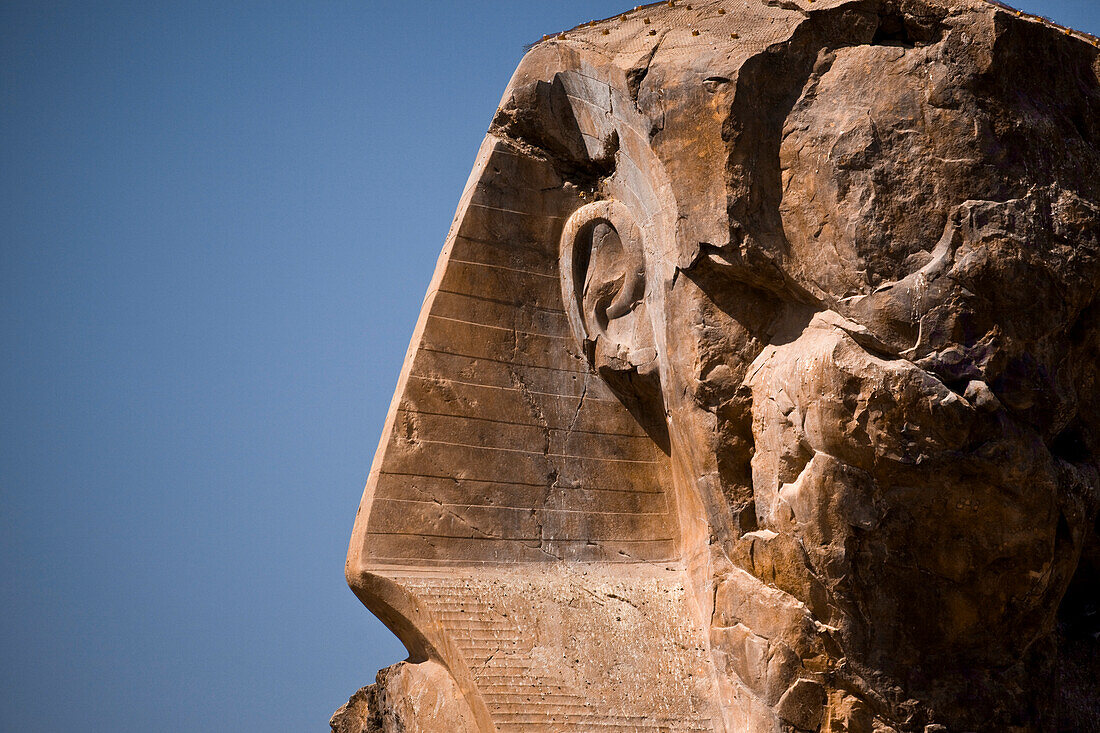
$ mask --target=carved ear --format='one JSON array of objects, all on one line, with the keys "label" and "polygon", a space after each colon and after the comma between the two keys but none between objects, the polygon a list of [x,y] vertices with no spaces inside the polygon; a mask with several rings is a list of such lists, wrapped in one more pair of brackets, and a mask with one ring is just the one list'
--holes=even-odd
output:
[{"label": "carved ear", "polygon": [[620,398],[661,445],[668,444],[656,349],[646,296],[646,268],[642,235],[626,207],[617,201],[601,201],[581,207],[568,220],[563,231],[560,268],[564,301],[574,335],[591,364],[618,394]]}]

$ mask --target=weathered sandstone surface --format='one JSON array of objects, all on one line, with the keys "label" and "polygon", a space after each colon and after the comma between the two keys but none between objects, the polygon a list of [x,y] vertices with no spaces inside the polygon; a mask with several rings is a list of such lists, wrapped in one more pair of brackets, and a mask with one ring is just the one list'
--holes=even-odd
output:
[{"label": "weathered sandstone surface", "polygon": [[571,731],[882,732],[1100,730],[1100,538],[1100,41],[982,0],[728,0],[647,6],[546,39],[532,47],[509,84],[475,164],[426,298],[355,525],[346,572],[353,591],[406,643],[410,659],[383,672],[333,717],[333,731]]}]

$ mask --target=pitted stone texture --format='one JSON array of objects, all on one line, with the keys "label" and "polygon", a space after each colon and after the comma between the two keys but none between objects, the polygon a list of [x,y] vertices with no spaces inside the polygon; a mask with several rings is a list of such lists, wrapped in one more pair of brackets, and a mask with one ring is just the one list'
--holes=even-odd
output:
[{"label": "pitted stone texture", "polygon": [[[426,730],[455,730],[457,709],[476,731],[696,730],[770,732],[1058,731],[1099,728],[1100,691],[1087,681],[1099,655],[1096,599],[1100,572],[1100,378],[1100,41],[983,0],[732,0],[649,5],[536,43],[512,77],[475,163],[426,297],[356,521],[346,569],[351,588],[406,643],[413,661],[355,698],[337,719],[379,721],[392,709]],[[436,711],[425,694],[448,689]]]},{"label": "pitted stone texture", "polygon": [[673,567],[623,573],[598,564],[532,567],[521,575],[507,569],[395,572],[398,582],[422,599],[444,635],[453,639],[485,701],[497,732],[553,730],[560,731],[713,731],[712,686],[707,652],[700,630],[695,628],[679,569]]}]

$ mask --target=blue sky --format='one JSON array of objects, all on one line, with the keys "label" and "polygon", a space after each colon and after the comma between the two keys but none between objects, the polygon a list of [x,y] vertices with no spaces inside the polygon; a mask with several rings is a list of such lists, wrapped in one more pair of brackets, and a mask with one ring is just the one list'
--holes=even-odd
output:
[{"label": "blue sky", "polygon": [[[5,2],[0,9],[0,446],[0,728],[13,731],[324,731],[329,714],[377,671],[405,656],[401,645],[346,590],[342,569],[348,534],[416,315],[475,152],[525,44],[581,22],[622,12],[634,3],[597,1],[422,3],[312,2]],[[1100,35],[1100,10],[1094,0],[1062,0],[1021,6]]]}]

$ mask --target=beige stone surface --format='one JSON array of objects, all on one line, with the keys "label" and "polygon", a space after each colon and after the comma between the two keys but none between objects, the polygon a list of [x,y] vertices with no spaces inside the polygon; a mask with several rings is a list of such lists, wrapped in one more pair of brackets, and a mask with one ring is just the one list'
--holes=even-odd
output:
[{"label": "beige stone surface", "polygon": [[478,729],[473,714],[450,674],[439,662],[429,660],[415,664],[402,662],[379,672],[375,684],[362,688],[333,715],[329,725],[335,733],[433,733],[446,730],[451,733],[476,733]]},{"label": "beige stone surface", "polygon": [[982,0],[732,0],[650,5],[543,40],[528,52],[506,90],[463,193],[417,325],[355,524],[346,566],[350,587],[405,643],[410,660],[383,672],[333,717],[334,731],[1062,731],[1100,728],[1097,508],[1100,503],[1100,41]]}]

